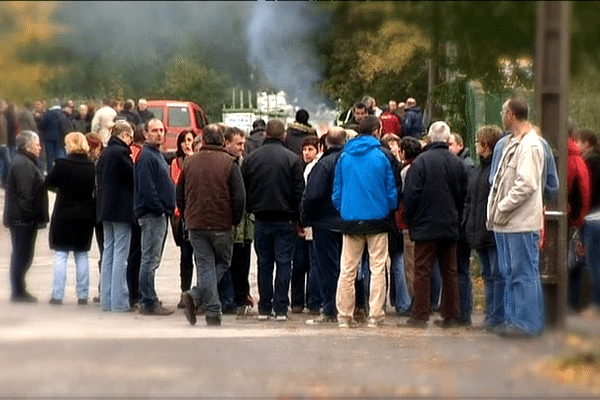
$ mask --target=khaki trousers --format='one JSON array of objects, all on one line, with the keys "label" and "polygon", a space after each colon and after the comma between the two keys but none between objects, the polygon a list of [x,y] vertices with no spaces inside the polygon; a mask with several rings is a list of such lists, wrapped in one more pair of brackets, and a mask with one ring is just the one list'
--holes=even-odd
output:
[{"label": "khaki trousers", "polygon": [[385,273],[386,263],[388,256],[388,237],[387,233],[369,235],[343,235],[343,242],[339,277],[336,298],[337,311],[341,317],[353,317],[355,306],[355,281],[363,252],[365,244],[368,245],[370,273],[369,317],[380,319],[385,317],[384,306],[386,288]]},{"label": "khaki trousers", "polygon": [[403,230],[404,242],[404,269],[407,287],[411,298],[414,298],[414,275],[415,257],[414,253],[415,249],[415,242],[410,239],[409,230]]}]

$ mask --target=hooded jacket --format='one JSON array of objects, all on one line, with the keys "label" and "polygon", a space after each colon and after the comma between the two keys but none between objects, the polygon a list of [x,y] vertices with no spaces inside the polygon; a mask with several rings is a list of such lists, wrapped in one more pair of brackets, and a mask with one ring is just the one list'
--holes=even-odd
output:
[{"label": "hooded jacket", "polygon": [[414,106],[406,111],[402,123],[402,135],[405,137],[410,136],[415,138],[420,139],[423,129],[423,125],[422,121],[423,117],[421,110],[418,106]]},{"label": "hooded jacket", "polygon": [[309,126],[297,122],[293,122],[295,123],[290,124],[287,130],[287,135],[285,141],[286,147],[296,154],[301,155],[302,151],[302,146],[306,138],[310,137],[319,138],[315,129]]},{"label": "hooded jacket", "polygon": [[342,220],[342,232],[350,234],[373,234],[387,232],[391,227],[391,215],[398,205],[398,192],[393,168],[388,157],[380,148],[380,143],[374,136],[361,134],[348,142],[336,165],[332,198],[333,204],[340,213]]}]

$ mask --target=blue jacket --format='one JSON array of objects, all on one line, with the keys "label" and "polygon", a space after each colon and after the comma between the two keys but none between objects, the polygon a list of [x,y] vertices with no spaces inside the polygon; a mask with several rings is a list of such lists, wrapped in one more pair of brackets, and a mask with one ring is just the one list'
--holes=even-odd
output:
[{"label": "blue jacket", "polygon": [[391,162],[386,155],[380,148],[380,143],[375,137],[368,135],[360,135],[348,142],[336,165],[332,199],[335,208],[340,212],[342,219],[342,233],[371,234],[387,232],[390,227],[391,215],[398,207],[398,192]]},{"label": "blue jacket", "polygon": [[162,153],[157,149],[148,145],[144,145],[139,159],[136,164],[135,169],[134,210],[136,219],[148,214],[155,216],[168,215],[173,215],[175,207],[175,188],[170,176],[170,172],[169,167]]},{"label": "blue jacket", "polygon": [[423,129],[421,109],[417,106],[415,106],[406,111],[402,123],[402,135],[405,137],[410,136],[419,139],[421,138]]},{"label": "blue jacket", "polygon": [[[59,124],[59,119],[61,112],[60,107],[54,106],[47,110],[43,115],[43,133],[42,137],[44,141],[54,141],[59,142],[61,134]],[[61,146],[65,144],[62,142]]]},{"label": "blue jacket", "polygon": [[[543,137],[540,137],[544,150],[545,161],[542,176],[542,180],[544,183],[544,197],[546,201],[552,200],[558,192],[559,186],[558,174],[553,154],[549,144]],[[488,178],[490,186],[493,185],[493,179],[498,169],[505,143],[509,132],[505,130],[501,139],[496,144],[493,150],[490,172]]]}]

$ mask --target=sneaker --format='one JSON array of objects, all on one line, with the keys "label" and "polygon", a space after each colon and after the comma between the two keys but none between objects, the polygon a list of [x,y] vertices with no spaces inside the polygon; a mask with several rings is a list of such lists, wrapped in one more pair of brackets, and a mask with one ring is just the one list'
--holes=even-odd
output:
[{"label": "sneaker", "polygon": [[62,300],[54,299],[56,298],[51,298],[49,302],[49,304],[56,305],[62,305]]},{"label": "sneaker", "polygon": [[383,325],[384,319],[385,318],[380,317],[374,318],[376,317],[370,317],[368,320],[368,322],[367,327],[372,328],[377,328]]},{"label": "sneaker", "polygon": [[87,305],[88,303],[88,299],[78,299],[78,305]]},{"label": "sneaker", "polygon": [[174,313],[174,310],[172,310],[165,308],[162,305],[158,305],[151,309],[140,309],[140,313],[144,315],[153,316],[165,316],[170,315]]},{"label": "sneaker", "polygon": [[350,317],[339,317],[338,320],[338,327],[341,328],[355,328],[359,325],[358,324],[354,318]]},{"label": "sneaker", "polygon": [[284,322],[288,320],[288,316],[285,314],[278,314],[280,315],[276,315],[275,320],[280,322]]},{"label": "sneaker", "polygon": [[306,321],[306,324],[311,325],[325,324],[330,323],[334,323],[338,322],[337,317],[333,316],[321,315],[320,316],[314,319],[310,319]]},{"label": "sneaker", "polygon": [[220,326],[221,324],[221,317],[219,316],[212,316],[206,315],[205,318],[207,325],[208,326]]},{"label": "sneaker", "polygon": [[181,298],[182,303],[183,301],[184,307],[184,314],[191,325],[195,325],[197,321],[196,314],[196,308],[194,300],[191,293],[187,292],[182,293]]},{"label": "sneaker", "polygon": [[258,320],[261,321],[267,321],[271,319],[271,315],[269,314],[259,314],[258,316]]}]

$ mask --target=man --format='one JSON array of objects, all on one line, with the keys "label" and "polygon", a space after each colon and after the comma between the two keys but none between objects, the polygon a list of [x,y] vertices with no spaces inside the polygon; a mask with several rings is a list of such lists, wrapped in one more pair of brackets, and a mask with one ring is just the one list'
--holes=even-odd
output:
[{"label": "man", "polygon": [[379,117],[381,121],[382,127],[382,137],[388,134],[393,134],[400,138],[401,138],[401,124],[398,118],[391,109],[387,109],[389,110],[383,112]]},{"label": "man", "polygon": [[4,115],[4,111],[6,107],[6,102],[2,99],[0,99],[0,183],[3,188],[6,186],[8,171],[10,167],[10,155],[9,150],[7,144],[7,123],[6,119]]},{"label": "man", "polygon": [[102,107],[95,113],[91,123],[91,131],[98,134],[102,137],[104,146],[106,146],[110,137],[110,133],[109,124],[112,124],[117,113],[110,105],[111,103],[109,99],[102,99]]},{"label": "man", "polygon": [[81,104],[78,109],[78,114],[76,118],[73,123],[75,131],[80,132],[85,134],[90,131],[90,124],[87,120],[88,112],[88,108],[86,104]]},{"label": "man", "polygon": [[147,109],[147,100],[141,97],[138,101],[138,109],[137,111],[140,117],[142,123],[146,124],[145,123],[150,120],[150,119],[155,118],[153,112]]},{"label": "man", "polygon": [[59,152],[61,156],[65,156],[65,144],[64,139],[67,134],[74,131],[74,127],[72,117],[73,110],[69,103],[64,103],[58,119],[59,133]]},{"label": "man", "polygon": [[496,330],[500,335],[525,337],[540,335],[544,329],[544,316],[543,297],[539,269],[539,233],[543,224],[543,206],[542,202],[544,169],[544,147],[533,125],[528,121],[529,107],[526,101],[520,97],[514,97],[503,104],[502,116],[505,129],[510,132],[503,146],[498,169],[494,176],[487,207],[487,228],[494,231],[497,246],[499,267],[506,279],[504,299],[505,309],[505,323]]},{"label": "man", "polygon": [[363,103],[356,103],[353,108],[352,113],[352,117],[348,123],[344,127],[344,128],[353,130],[358,132],[360,122],[364,119],[367,114],[367,106]]},{"label": "man", "polygon": [[16,138],[17,153],[9,170],[5,194],[4,217],[4,225],[10,229],[12,248],[10,267],[11,297],[11,302],[36,302],[37,298],[26,291],[25,276],[32,264],[38,228],[44,228],[49,220],[48,211],[48,197],[43,177],[36,162],[39,157],[41,148],[38,136],[35,132],[24,130]]},{"label": "man", "polygon": [[369,247],[369,266],[371,273],[368,327],[376,327],[382,324],[385,318],[384,305],[386,288],[385,279],[385,269],[388,253],[388,238],[387,233],[390,227],[391,215],[398,207],[398,190],[392,163],[393,156],[385,154],[379,143],[381,128],[380,120],[374,116],[366,116],[359,124],[359,136],[348,142],[336,165],[332,198],[333,204],[340,213],[342,220],[343,243],[342,247],[341,268],[337,291],[336,302],[339,314],[338,319],[339,327],[344,328],[357,326],[353,316],[355,304],[355,292],[354,283],[365,245]]},{"label": "man", "polygon": [[52,169],[55,160],[60,157],[60,130],[58,122],[61,110],[58,98],[52,101],[52,106],[43,114],[43,135],[46,159],[47,173]]},{"label": "man", "polygon": [[223,135],[217,124],[210,124],[203,129],[203,145],[199,152],[193,155],[185,162],[178,189],[178,207],[184,215],[195,257],[198,281],[197,286],[183,293],[182,297],[185,307],[185,315],[191,325],[196,324],[196,308],[203,305],[206,311],[206,323],[210,326],[217,326],[221,324],[221,303],[219,299],[217,286],[229,268],[232,255],[232,226],[239,224],[244,210],[245,192],[241,173],[235,158],[223,148]]},{"label": "man", "polygon": [[[285,129],[282,121],[274,119],[268,122],[266,128],[266,138],[262,145],[248,156],[242,165],[242,172],[246,189],[247,204],[245,209],[256,216],[255,233],[255,248],[258,260],[259,312],[259,320],[268,320],[273,310],[277,321],[286,321],[289,302],[289,295],[295,230],[299,215],[299,209],[303,188],[302,167],[300,157],[285,147]],[[275,284],[273,287],[273,274],[274,262],[276,266]]]},{"label": "man", "polygon": [[132,99],[128,99],[123,105],[123,109],[118,115],[125,118],[128,122],[133,123],[137,127],[142,121],[141,117],[135,109],[135,104]]},{"label": "man", "polygon": [[[254,215],[244,212],[240,223],[233,228],[233,247],[230,270],[234,291],[234,298],[237,311],[238,317],[243,317],[247,316],[254,303],[250,293],[249,276],[251,256],[251,246],[254,236]],[[226,129],[224,139],[224,148],[228,152],[236,159],[236,164],[241,166],[245,148],[246,138],[244,132],[238,128],[231,127]]]},{"label": "man", "polygon": [[467,174],[461,160],[447,149],[451,131],[446,123],[439,121],[432,124],[429,130],[430,143],[426,150],[417,157],[408,171],[406,178],[403,218],[409,229],[410,237],[415,243],[414,299],[411,318],[407,322],[409,327],[425,328],[430,315],[430,282],[434,262],[437,256],[443,281],[442,300],[441,306],[443,319],[435,322],[446,329],[457,325],[460,314],[457,278],[457,243],[460,238],[459,226],[467,185]]},{"label": "man", "polygon": [[266,124],[263,119],[258,119],[253,122],[252,126],[252,130],[249,135],[248,141],[245,145],[245,154],[248,155],[261,146],[265,138],[265,134]]},{"label": "man", "polygon": [[142,252],[139,278],[140,306],[140,313],[147,315],[171,315],[174,311],[163,307],[159,301],[155,289],[155,273],[160,265],[166,237],[169,217],[174,214],[175,204],[175,189],[169,173],[169,167],[160,150],[160,146],[164,143],[165,131],[162,121],[156,119],[151,119],[145,124],[144,131],[146,141],[135,167],[134,212],[141,230],[141,246]]},{"label": "man", "polygon": [[346,139],[346,134],[344,129],[340,127],[333,127],[328,132],[325,140],[326,150],[309,175],[301,206],[301,217],[303,224],[312,227],[316,259],[316,272],[321,299],[323,306],[321,315],[307,323],[312,324],[337,322],[337,311],[335,301],[337,284],[340,272],[340,260],[342,249],[343,236],[341,232],[341,217],[339,212],[333,205],[332,198],[335,167],[343,149]]},{"label": "man", "polygon": [[[470,272],[470,259],[471,249],[463,226],[461,226],[460,233],[460,239],[458,244],[457,265],[457,270],[459,290],[459,295],[460,313],[459,324],[467,326],[471,325],[472,303],[472,286]],[[473,159],[470,156],[469,149],[464,147],[464,143],[462,137],[456,133],[451,133],[449,141],[449,150],[460,158],[464,165],[469,177],[474,170],[475,166]]]},{"label": "man", "polygon": [[33,104],[28,100],[24,102],[24,106],[19,109],[18,116],[19,131],[29,130],[39,134],[38,128],[36,124],[33,112]]},{"label": "man", "polygon": [[296,154],[301,155],[302,151],[302,146],[305,140],[309,137],[319,138],[316,131],[308,122],[309,114],[305,109],[300,109],[296,112],[295,121],[289,125],[286,134],[285,144],[290,150]]},{"label": "man", "polygon": [[97,204],[98,212],[98,222],[102,223],[104,249],[102,253],[100,303],[102,311],[123,312],[130,310],[129,293],[126,277],[127,269],[127,260],[130,248],[132,222],[134,221],[134,168],[129,146],[133,140],[133,130],[130,124],[125,121],[117,121],[111,131],[111,139],[99,158],[97,166],[98,190]]},{"label": "man", "polygon": [[420,107],[418,107],[415,98],[407,98],[405,105],[404,117],[402,121],[402,132],[403,136],[410,136],[420,140],[422,133],[423,129],[423,125],[422,120],[423,118]]}]

